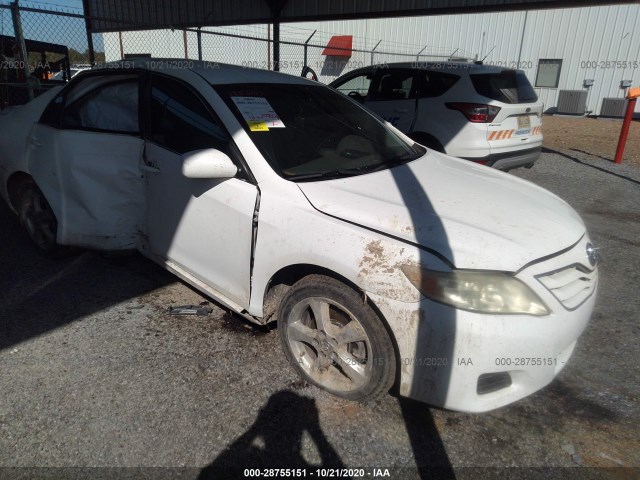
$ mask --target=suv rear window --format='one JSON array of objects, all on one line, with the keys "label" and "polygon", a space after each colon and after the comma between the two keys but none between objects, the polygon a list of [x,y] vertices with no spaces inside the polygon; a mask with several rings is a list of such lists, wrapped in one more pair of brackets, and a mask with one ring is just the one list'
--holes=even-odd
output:
[{"label": "suv rear window", "polygon": [[537,96],[526,76],[523,72],[512,70],[505,70],[498,73],[494,73],[474,74],[470,75],[471,80],[477,93],[488,98],[508,104],[528,103],[537,101]]}]

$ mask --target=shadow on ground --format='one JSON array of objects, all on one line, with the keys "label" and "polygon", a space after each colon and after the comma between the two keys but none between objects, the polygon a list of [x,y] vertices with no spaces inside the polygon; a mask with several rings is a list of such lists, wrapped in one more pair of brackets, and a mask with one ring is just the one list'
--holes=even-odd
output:
[{"label": "shadow on ground", "polygon": [[[246,469],[258,469],[262,471],[272,469],[305,469],[308,476],[317,469],[342,469],[347,468],[337,451],[328,440],[319,423],[318,409],[315,400],[284,389],[272,395],[265,406],[260,410],[253,425],[201,472],[199,479],[239,478],[243,476]],[[428,407],[421,403],[405,399],[399,399],[402,414],[408,427],[408,435],[414,452],[417,469],[413,467],[400,468],[389,473],[417,475],[423,478],[456,478]],[[375,468],[387,469],[390,465],[350,465],[349,468],[363,468],[369,473]]]},{"label": "shadow on ground", "polygon": [[[243,474],[244,469],[275,469],[279,468],[296,469],[306,469],[308,473],[317,468],[345,468],[341,458],[328,441],[319,425],[318,411],[315,400],[286,390],[275,393],[260,411],[253,425],[209,465],[201,473],[199,479],[237,478]],[[321,460],[321,464],[312,464],[303,455],[303,439],[305,432],[313,444]]]},{"label": "shadow on ground", "polygon": [[[601,167],[587,163],[577,158],[557,150],[546,148],[548,147],[543,147],[542,152],[545,153],[549,153],[561,156],[581,165],[583,165],[605,173],[612,176],[628,181],[632,183],[640,185],[640,181],[631,178],[627,176],[616,173]],[[598,158],[608,161],[613,165],[616,165],[607,158],[581,151],[581,150],[572,149],[572,150],[592,156]]]},{"label": "shadow on ground", "polygon": [[139,255],[108,257],[94,252],[80,251],[63,258],[50,258],[41,253],[31,243],[6,205],[2,202],[0,209],[0,262],[3,266],[0,278],[0,349],[5,349],[114,305],[176,281],[175,277]]}]

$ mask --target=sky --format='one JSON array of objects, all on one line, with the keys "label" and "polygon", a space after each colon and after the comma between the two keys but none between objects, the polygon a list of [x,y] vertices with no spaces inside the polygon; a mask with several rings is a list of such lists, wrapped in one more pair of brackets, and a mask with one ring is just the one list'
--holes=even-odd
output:
[{"label": "sky", "polygon": [[[22,12],[21,16],[25,38],[30,39],[66,45],[70,48],[83,52],[87,49],[87,40],[84,20],[80,18],[67,17],[29,12]],[[20,6],[80,14],[83,14],[82,0],[20,0]],[[11,18],[10,9],[0,8],[0,35],[6,35],[13,36],[13,24]],[[95,51],[103,51],[102,34],[94,34],[93,38]],[[0,6],[9,5],[10,0],[0,0]]]}]

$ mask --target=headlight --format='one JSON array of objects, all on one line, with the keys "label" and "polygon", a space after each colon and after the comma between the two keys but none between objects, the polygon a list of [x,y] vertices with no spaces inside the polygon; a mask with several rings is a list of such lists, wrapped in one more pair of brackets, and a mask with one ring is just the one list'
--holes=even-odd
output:
[{"label": "headlight", "polygon": [[415,266],[406,265],[401,269],[410,281],[423,295],[432,300],[449,305],[459,309],[483,313],[502,314],[526,314],[540,316],[550,313],[543,301],[525,284],[518,279],[505,273],[455,270],[451,272],[444,272],[429,270]]}]

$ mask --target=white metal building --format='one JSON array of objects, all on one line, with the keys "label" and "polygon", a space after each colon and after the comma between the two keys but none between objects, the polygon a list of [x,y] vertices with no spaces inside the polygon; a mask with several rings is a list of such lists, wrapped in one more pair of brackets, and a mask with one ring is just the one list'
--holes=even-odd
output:
[{"label": "white metal building", "polygon": [[[596,115],[612,114],[620,110],[627,86],[640,86],[640,4],[612,5],[604,6],[475,14],[281,24],[281,71],[299,75],[303,65],[303,47],[286,42],[304,43],[315,30],[309,44],[307,62],[319,75],[321,81],[328,82],[349,70],[374,63],[401,61],[446,59],[450,56],[484,59],[484,63],[524,69],[548,111],[555,111],[560,102],[561,111],[578,109]],[[250,39],[208,34],[202,34],[202,58],[209,61],[238,64],[260,68],[271,68],[269,42],[271,28],[267,25],[245,25],[236,27],[207,28],[202,30],[256,38]],[[196,32],[156,30],[103,34],[107,61],[134,54],[147,54],[158,57],[198,58],[198,43]],[[350,57],[326,57],[321,53],[333,35],[353,36],[353,50]],[[601,111],[604,98],[620,99],[606,104],[608,111]],[[559,94],[564,90],[575,91],[571,93]]]}]

